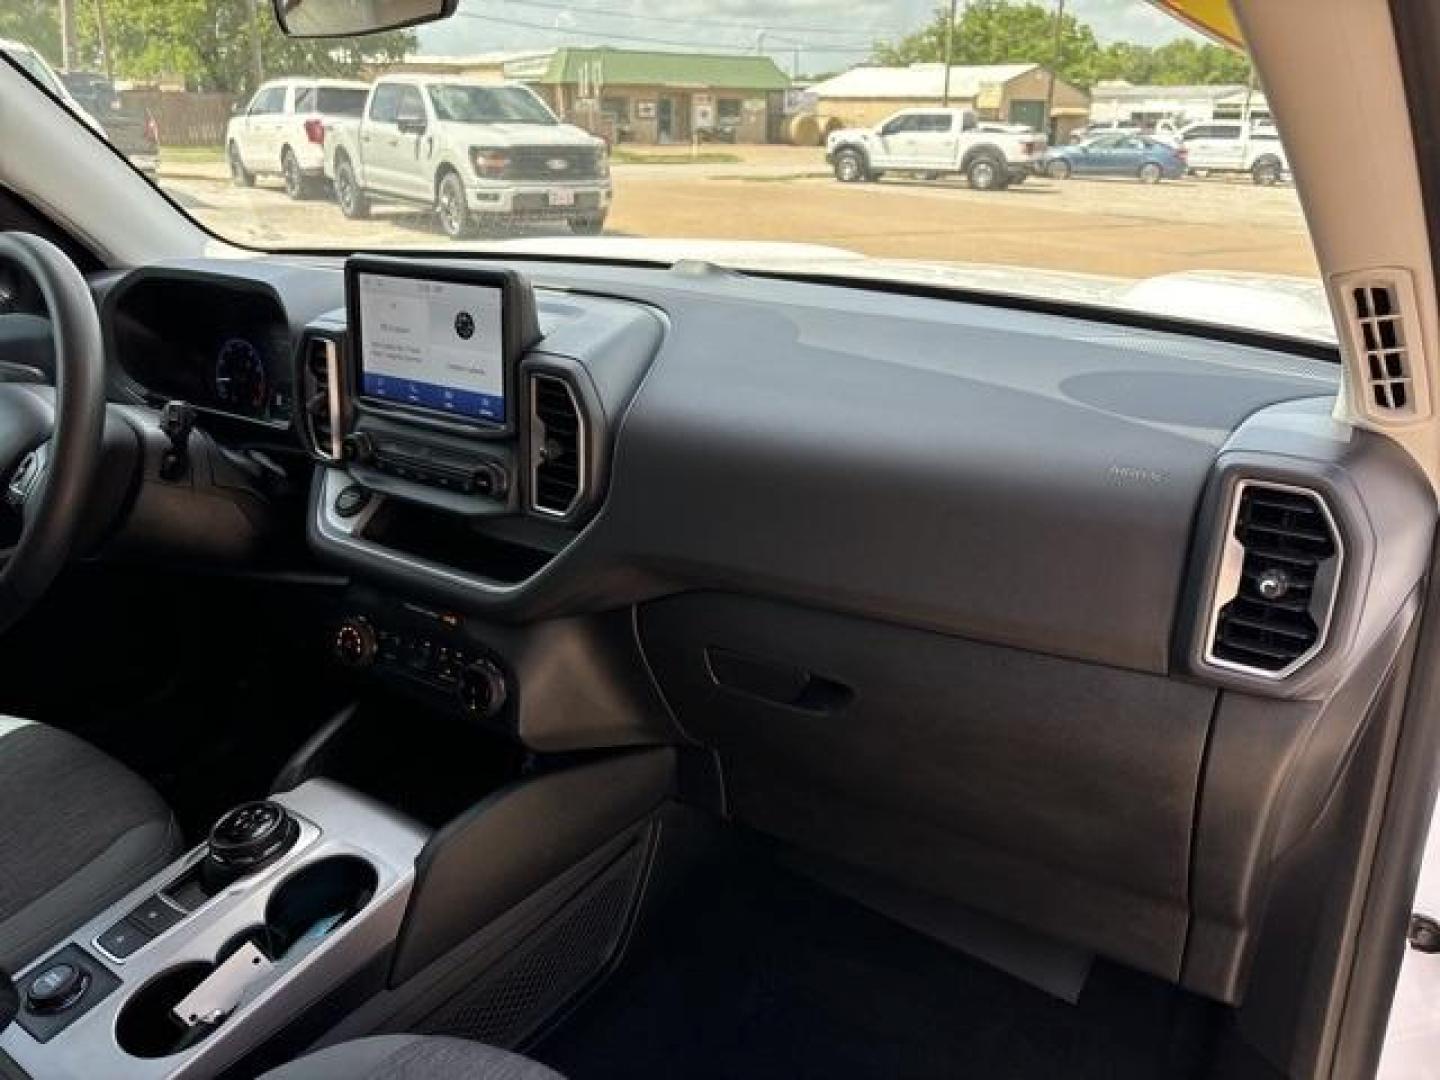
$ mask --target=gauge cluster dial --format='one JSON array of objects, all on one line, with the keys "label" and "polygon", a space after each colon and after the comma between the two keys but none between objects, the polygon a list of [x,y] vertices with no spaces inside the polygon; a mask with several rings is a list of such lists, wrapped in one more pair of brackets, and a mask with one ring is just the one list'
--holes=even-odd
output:
[{"label": "gauge cluster dial", "polygon": [[270,382],[265,359],[258,347],[246,338],[234,337],[225,340],[220,346],[215,360],[214,383],[216,399],[224,407],[252,415],[261,415],[265,413],[270,400]]}]

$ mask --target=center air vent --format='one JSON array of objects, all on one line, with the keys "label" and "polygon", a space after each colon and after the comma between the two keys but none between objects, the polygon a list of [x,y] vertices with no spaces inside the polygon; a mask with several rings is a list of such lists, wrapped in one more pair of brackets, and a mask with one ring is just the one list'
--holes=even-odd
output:
[{"label": "center air vent", "polygon": [[581,502],[584,487],[586,462],[584,418],[573,390],[566,381],[556,376],[531,373],[529,380],[531,435],[530,442],[530,507],[534,512],[553,517],[568,517]]},{"label": "center air vent", "polygon": [[1334,521],[1320,495],[1305,489],[1267,482],[1243,481],[1235,487],[1212,613],[1206,661],[1216,666],[1280,679],[1290,674],[1318,653],[1324,642],[1332,612],[1342,557],[1342,544]]},{"label": "center air vent", "polygon": [[330,338],[315,336],[307,339],[304,346],[302,373],[303,417],[312,447],[320,457],[332,461],[340,460],[342,432],[340,394],[339,353],[337,344]]}]

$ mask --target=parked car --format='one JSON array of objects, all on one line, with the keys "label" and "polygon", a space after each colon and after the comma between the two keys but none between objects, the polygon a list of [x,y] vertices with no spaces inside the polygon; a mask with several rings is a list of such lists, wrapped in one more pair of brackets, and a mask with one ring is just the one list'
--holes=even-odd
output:
[{"label": "parked car", "polygon": [[1068,142],[1073,145],[1084,143],[1096,138],[1113,135],[1128,135],[1148,137],[1170,145],[1178,145],[1180,141],[1180,129],[1173,120],[1163,118],[1152,123],[1143,124],[1113,121],[1089,125],[1078,129],[1070,135]]},{"label": "parked car", "polygon": [[874,128],[839,129],[827,135],[826,158],[838,180],[849,183],[877,180],[887,172],[904,172],[935,176],[962,173],[977,190],[1001,189],[1032,174],[1046,147],[1046,138],[1028,128],[990,123],[982,125],[970,109],[933,108],[900,110]]},{"label": "parked car", "polygon": [[145,110],[125,107],[116,91],[113,82],[103,74],[87,72],[67,72],[58,76],[76,101],[99,122],[108,140],[142,172],[153,178],[158,170],[158,126],[154,116]]},{"label": "parked car", "polygon": [[498,84],[441,76],[389,76],[374,83],[362,119],[331,122],[327,127],[325,165],[342,212],[351,219],[367,216],[372,200],[381,199],[432,205],[446,234],[455,240],[475,234],[483,223],[510,220],[562,220],[581,235],[601,233],[611,202],[608,149],[604,141],[559,120],[533,91],[521,84]]},{"label": "parked car", "polygon": [[1048,150],[1040,167],[1045,174],[1058,180],[1073,176],[1104,176],[1136,178],[1143,183],[1157,183],[1163,179],[1180,179],[1186,173],[1186,150],[1169,145],[1157,139],[1136,135],[1107,135],[1082,143]]},{"label": "parked car", "polygon": [[1257,185],[1273,185],[1284,179],[1289,173],[1289,161],[1277,131],[1269,125],[1246,124],[1239,121],[1210,121],[1188,125],[1182,132],[1183,145],[1188,153],[1187,163],[1190,170],[1197,173],[1248,173]]},{"label": "parked car", "polygon": [[326,122],[360,115],[370,87],[362,82],[327,79],[284,78],[262,84],[243,111],[231,119],[226,130],[226,156],[233,182],[241,186],[252,186],[257,175],[278,175],[283,179],[286,192],[293,200],[314,196],[323,183]]}]

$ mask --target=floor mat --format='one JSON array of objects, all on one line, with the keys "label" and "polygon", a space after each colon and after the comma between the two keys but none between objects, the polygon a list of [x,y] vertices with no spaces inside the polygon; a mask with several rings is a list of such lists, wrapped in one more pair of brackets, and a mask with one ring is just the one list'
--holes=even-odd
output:
[{"label": "floor mat", "polygon": [[935,1077],[1032,1078],[1180,1078],[1198,1075],[1206,1057],[1217,1009],[1156,980],[1110,965],[1098,963],[1077,1005],[1069,1005],[778,867],[762,844],[731,836],[706,852],[651,899],[623,965],[566,1022],[529,1052],[576,1080],[615,1078],[908,1078]]}]

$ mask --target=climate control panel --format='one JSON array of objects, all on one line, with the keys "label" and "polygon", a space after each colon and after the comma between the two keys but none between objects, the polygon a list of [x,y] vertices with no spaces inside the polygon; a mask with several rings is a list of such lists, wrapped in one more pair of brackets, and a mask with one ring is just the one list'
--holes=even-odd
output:
[{"label": "climate control panel", "polygon": [[458,632],[459,621],[455,616],[435,614],[432,622],[387,625],[365,615],[346,616],[334,630],[330,649],[336,662],[355,671],[371,669],[378,675],[395,677],[438,696],[470,718],[488,721],[500,716],[511,695],[508,677],[499,660],[467,641]]}]

